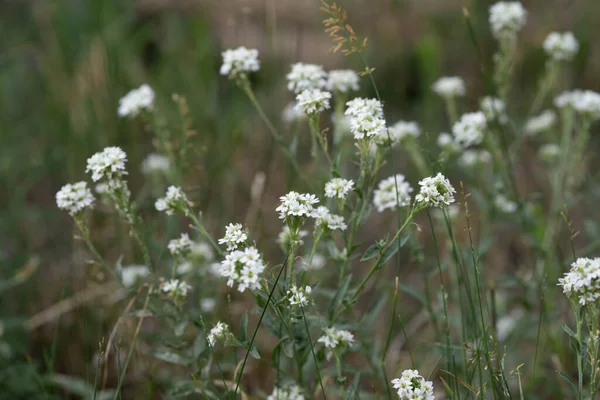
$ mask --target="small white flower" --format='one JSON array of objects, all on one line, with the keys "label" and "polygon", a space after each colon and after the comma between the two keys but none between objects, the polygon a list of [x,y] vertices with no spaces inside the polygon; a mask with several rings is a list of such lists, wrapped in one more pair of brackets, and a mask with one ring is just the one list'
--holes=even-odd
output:
[{"label": "small white flower", "polygon": [[347,109],[346,107],[345,114],[347,117],[354,118],[365,114],[374,118],[383,118],[383,107],[381,103],[376,99],[354,98],[356,99],[351,100],[346,103]]},{"label": "small white flower", "polygon": [[164,211],[168,215],[174,215],[176,212],[181,211],[186,212],[186,207],[188,203],[188,200],[185,194],[180,187],[170,186],[167,190],[165,197],[158,199],[155,204],[155,208],[159,211]]},{"label": "small white flower", "polygon": [[337,91],[342,93],[346,93],[350,91],[359,91],[359,76],[355,71],[351,70],[331,70],[328,75],[328,79],[326,85],[327,90],[332,91],[332,92]]},{"label": "small white flower", "polygon": [[288,384],[284,386],[279,388],[274,388],[273,393],[267,397],[267,400],[306,400],[300,387],[294,384]]},{"label": "small white flower", "polygon": [[227,284],[229,287],[233,287],[234,283],[238,285],[238,291],[243,292],[247,289],[254,290],[259,288],[260,278],[265,268],[265,265],[257,249],[253,247],[249,247],[242,250],[235,250],[228,254],[225,259],[221,263],[221,275],[229,278]]},{"label": "small white flower", "polygon": [[508,117],[506,114],[506,107],[504,102],[500,99],[488,96],[486,96],[480,101],[480,106],[487,120],[492,121],[497,120],[504,125],[508,121]]},{"label": "small white flower", "polygon": [[142,163],[141,169],[143,174],[148,175],[158,173],[165,173],[169,171],[169,162],[168,158],[161,154],[152,153],[148,155]]},{"label": "small white flower", "polygon": [[455,190],[445,176],[439,173],[434,177],[428,177],[420,181],[419,184],[421,187],[419,194],[415,198],[416,203],[422,203],[427,206],[440,207],[448,206],[455,201],[454,196]]},{"label": "small white flower", "polygon": [[572,32],[561,33],[557,32],[553,32],[548,35],[543,44],[543,47],[546,53],[555,61],[568,61],[572,60],[579,50],[579,44]]},{"label": "small white flower", "polygon": [[310,286],[307,286],[303,289],[299,288],[294,284],[287,292],[286,296],[288,299],[291,305],[298,305],[302,307],[309,305],[309,299],[312,289]]},{"label": "small white flower", "polygon": [[495,206],[502,212],[508,214],[514,213],[517,209],[517,204],[513,201],[512,201],[505,196],[501,194],[500,194],[495,197],[494,202]]},{"label": "small white flower", "polygon": [[346,230],[347,226],[344,221],[343,217],[332,213],[324,206],[320,206],[314,211],[315,225],[317,226],[321,226],[330,230]]},{"label": "small white flower", "polygon": [[143,278],[149,274],[149,270],[147,266],[143,265],[132,265],[123,268],[121,272],[121,279],[123,286],[128,288],[133,286],[139,278]]},{"label": "small white flower", "polygon": [[325,347],[331,350],[340,349],[344,347],[351,346],[354,342],[354,338],[353,334],[346,330],[340,330],[334,327],[329,327],[324,329],[325,334],[317,340],[319,343],[323,343]]},{"label": "small white flower", "polygon": [[540,147],[539,151],[539,155],[542,160],[548,163],[555,162],[559,155],[561,151],[559,146],[550,142],[549,144],[545,144]]},{"label": "small white flower", "polygon": [[88,158],[87,163],[86,172],[92,172],[92,179],[94,182],[103,181],[110,184],[116,181],[120,181],[123,175],[126,175],[125,164],[127,161],[127,155],[120,147],[107,147],[101,152],[95,154]]},{"label": "small white flower", "polygon": [[188,233],[182,233],[180,238],[171,240],[168,244],[168,248],[171,253],[175,257],[185,257],[190,253],[192,245],[193,244],[189,237]]},{"label": "small white flower", "polygon": [[350,191],[354,188],[354,181],[341,178],[334,178],[325,184],[325,197],[332,198],[345,199]]},{"label": "small white flower", "polygon": [[405,140],[411,138],[416,138],[421,135],[421,131],[419,126],[417,122],[411,121],[410,122],[404,121],[400,121],[388,128],[388,131],[376,136],[376,142],[381,145],[386,145],[388,142],[388,134],[392,145],[396,145]]},{"label": "small white flower", "polygon": [[379,213],[387,209],[393,209],[397,206],[403,207],[410,205],[413,189],[405,179],[404,175],[398,174],[397,175],[388,177],[380,182],[374,192],[374,198],[373,202]]},{"label": "small white flower", "polygon": [[217,322],[217,323],[210,331],[208,335],[208,341],[211,347],[214,347],[218,340],[223,340],[228,333],[229,333],[229,329],[228,325],[222,322]]},{"label": "small white flower", "polygon": [[460,120],[453,125],[452,132],[454,136],[455,143],[461,147],[466,148],[470,146],[480,144],[483,140],[487,124],[486,118],[483,112],[476,112],[472,113],[468,113],[461,116]]},{"label": "small white flower", "polygon": [[120,117],[135,117],[143,110],[152,110],[153,108],[155,94],[151,87],[145,84],[136,89],[132,90],[119,100],[119,104],[118,113]]},{"label": "small white flower", "polygon": [[546,110],[539,115],[531,118],[527,121],[524,127],[524,130],[527,135],[532,136],[542,132],[550,130],[555,124],[557,120],[556,113],[551,110]]},{"label": "small white flower", "polygon": [[400,378],[392,379],[393,388],[397,390],[397,394],[400,400],[434,400],[433,383],[421,376],[417,370],[409,370],[411,369],[403,371]]},{"label": "small white flower", "polygon": [[224,237],[218,240],[218,244],[227,244],[227,250],[229,251],[237,249],[240,245],[245,243],[248,239],[247,231],[244,230],[242,224],[238,223],[235,224],[231,223],[226,226],[225,235]]},{"label": "small white flower", "polygon": [[288,90],[298,93],[308,89],[320,89],[325,87],[327,75],[322,66],[312,64],[296,63],[292,65],[291,72],[287,74],[288,84]]},{"label": "small white flower", "polygon": [[56,194],[56,202],[58,207],[63,210],[67,211],[70,215],[74,216],[87,208],[91,208],[95,200],[95,199],[88,187],[86,182],[82,181],[77,183],[64,185]]},{"label": "small white flower", "polygon": [[501,1],[492,5],[489,10],[490,13],[489,20],[494,37],[499,40],[513,40],[520,29],[526,24],[527,12],[520,2],[507,2]]},{"label": "small white flower", "polygon": [[580,115],[593,120],[600,119],[600,94],[592,91],[573,90],[565,92],[555,98],[554,103],[558,108],[570,108]]},{"label": "small white flower", "polygon": [[319,253],[315,253],[313,256],[312,261],[310,265],[310,268],[318,270],[324,268],[327,262],[327,261],[326,257]]},{"label": "small white flower", "polygon": [[566,91],[555,97],[554,101],[554,105],[559,109],[566,108],[574,108],[575,103],[581,96],[584,91],[577,89],[576,90]]},{"label": "small white flower", "polygon": [[275,209],[279,214],[279,218],[284,220],[291,217],[312,217],[314,214],[314,209],[313,205],[318,203],[319,201],[313,194],[302,194],[292,191],[284,196],[280,197],[281,204]]},{"label": "small white flower", "polygon": [[441,77],[433,84],[432,88],[435,93],[442,97],[446,98],[461,97],[465,95],[466,91],[465,84],[462,78],[458,77]]},{"label": "small white flower", "polygon": [[175,299],[186,297],[188,293],[192,288],[190,285],[185,282],[175,279],[165,282],[162,286],[162,291],[167,294],[171,297]]},{"label": "small white flower", "polygon": [[470,168],[478,165],[482,165],[489,164],[492,160],[492,155],[488,151],[484,150],[477,150],[467,149],[459,156],[458,163],[462,166],[466,168]]},{"label": "small white flower", "polygon": [[235,49],[229,49],[223,52],[222,51],[223,63],[220,69],[220,74],[229,76],[229,78],[234,78],[239,75],[257,71],[260,69],[260,62],[258,59],[258,50],[254,49],[248,49],[242,46]]},{"label": "small white flower", "polygon": [[437,139],[437,145],[442,148],[442,150],[453,152],[460,150],[459,146],[455,143],[454,138],[451,134],[447,133],[440,133]]},{"label": "small white flower", "polygon": [[309,116],[318,114],[330,108],[329,100],[331,97],[331,93],[317,89],[308,89],[303,91],[296,96],[296,110],[304,113]]},{"label": "small white flower", "polygon": [[293,102],[287,105],[283,110],[282,115],[282,120],[287,123],[302,120],[307,118],[306,114],[300,110],[297,109],[297,103]]},{"label": "small white flower", "polygon": [[584,306],[590,304],[597,306],[598,299],[600,299],[600,258],[588,259],[590,258],[578,258],[571,266],[570,271],[564,274],[563,278],[560,278],[558,285],[563,287],[563,292],[574,302]]},{"label": "small white flower", "polygon": [[198,261],[205,262],[209,262],[213,260],[215,256],[213,249],[209,243],[203,242],[193,242],[190,251],[190,257]]},{"label": "small white flower", "polygon": [[204,298],[206,299],[202,299],[200,303],[200,307],[203,312],[208,313],[212,312],[215,309],[217,301],[213,298]]}]

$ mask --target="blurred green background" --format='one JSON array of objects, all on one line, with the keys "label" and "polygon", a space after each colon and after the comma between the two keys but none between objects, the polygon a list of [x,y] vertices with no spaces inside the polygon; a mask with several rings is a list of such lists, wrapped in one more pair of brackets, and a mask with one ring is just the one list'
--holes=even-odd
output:
[{"label": "blurred green background", "polygon": [[[93,380],[93,360],[100,339],[108,335],[118,313],[111,317],[111,308],[79,307],[51,322],[23,331],[24,321],[88,286],[89,276],[85,270],[81,244],[73,240],[74,231],[69,216],[55,208],[54,194],[64,183],[84,179],[85,159],[108,145],[120,146],[129,154],[129,180],[133,193],[144,191],[139,164],[153,149],[152,136],[140,122],[117,118],[118,98],[144,82],[153,86],[172,123],[182,123],[171,95],[175,93],[186,97],[194,135],[186,186],[207,217],[207,225],[216,230],[233,219],[243,220],[250,201],[250,186],[257,171],[274,170],[261,210],[273,210],[278,196],[290,186],[280,169],[285,165],[246,97],[219,72],[221,50],[242,45],[259,48],[262,70],[252,77],[254,87],[272,119],[279,121],[282,106],[293,99],[283,84],[291,62],[302,61],[322,64],[327,68],[360,68],[360,60],[328,52],[332,42],[323,30],[319,1],[291,0],[202,1],[198,0],[42,0],[0,1],[0,212],[1,312],[0,341],[0,399],[11,391],[27,398],[38,374],[51,371]],[[488,31],[487,10],[492,1],[414,0],[342,0],[354,30],[370,39],[366,56],[373,67],[390,119],[418,120],[431,135],[448,129],[441,102],[432,95],[430,85],[441,75],[461,75],[468,84],[468,102],[475,109],[486,88],[481,69],[490,68],[495,45]],[[539,0],[522,2],[529,11],[528,24],[522,33],[515,77],[516,101],[507,106],[519,114],[520,105],[529,103],[546,59],[540,47],[549,31],[573,30],[582,48],[568,73],[563,74],[559,87],[600,90],[600,3],[594,0]],[[114,229],[115,217],[100,214],[95,216],[99,246],[115,260],[123,251],[126,229]],[[259,218],[262,231],[273,236],[279,229],[276,215],[270,211]],[[477,37],[477,49],[469,38],[462,7],[467,7]],[[535,174],[523,172],[520,185],[536,185]],[[151,196],[141,202],[142,213],[153,210]],[[136,262],[134,251],[125,249],[124,263]],[[371,87],[363,80],[362,96],[373,96]]]}]

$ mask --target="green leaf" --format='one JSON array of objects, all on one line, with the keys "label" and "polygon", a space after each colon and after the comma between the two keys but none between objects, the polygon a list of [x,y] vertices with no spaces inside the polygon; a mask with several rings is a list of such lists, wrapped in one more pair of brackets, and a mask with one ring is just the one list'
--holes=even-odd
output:
[{"label": "green leaf", "polygon": [[348,290],[349,286],[352,276],[350,273],[344,280],[335,294],[330,304],[329,309],[328,316],[330,321],[332,321],[338,309]]},{"label": "green leaf", "polygon": [[384,264],[392,257],[398,252],[402,244],[402,240],[396,240],[386,249],[387,250],[383,253],[381,262],[382,266]]},{"label": "green leaf", "polygon": [[261,358],[261,356],[256,346],[255,347],[254,345],[250,351],[250,355],[257,360],[260,360]]},{"label": "green leaf", "polygon": [[294,344],[293,340],[286,340],[288,341],[284,342],[282,347],[285,355],[289,358],[292,359],[294,358]]},{"label": "green leaf", "polygon": [[377,256],[379,252],[379,245],[376,243],[369,247],[363,255],[360,260],[361,262],[366,261],[373,258]]},{"label": "green leaf", "polygon": [[189,365],[190,361],[183,357],[175,353],[162,349],[164,350],[159,350],[152,353],[155,357],[159,359],[168,363],[185,366]]},{"label": "green leaf", "polygon": [[360,379],[360,373],[357,373],[354,377],[348,389],[347,396],[346,394],[346,399],[356,399],[358,395],[358,393],[359,387],[358,387]]},{"label": "green leaf", "polygon": [[561,371],[556,370],[556,373],[564,380],[568,383],[569,383],[572,389],[574,394],[577,394],[578,392],[577,386],[575,384],[571,379],[571,378]]},{"label": "green leaf", "polygon": [[567,323],[563,323],[562,326],[563,330],[571,337],[578,341],[577,337],[575,332],[570,329],[566,324]]}]

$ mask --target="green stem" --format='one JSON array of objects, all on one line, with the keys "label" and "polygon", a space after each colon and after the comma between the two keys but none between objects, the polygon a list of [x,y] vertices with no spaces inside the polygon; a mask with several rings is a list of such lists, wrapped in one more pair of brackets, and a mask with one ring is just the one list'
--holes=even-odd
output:
[{"label": "green stem", "polygon": [[308,324],[303,307],[300,305],[301,310],[308,339],[309,339],[309,343],[315,366],[323,397],[326,400],[326,396],[324,388],[322,381],[319,365],[316,356],[314,349],[313,343],[311,337],[309,328]]},{"label": "green stem", "polygon": [[576,307],[575,311],[576,313],[576,335],[580,348],[577,352],[577,357],[578,379],[578,399],[583,400],[583,360],[582,353],[581,349],[583,345],[582,330],[582,319],[580,313],[580,307]]}]

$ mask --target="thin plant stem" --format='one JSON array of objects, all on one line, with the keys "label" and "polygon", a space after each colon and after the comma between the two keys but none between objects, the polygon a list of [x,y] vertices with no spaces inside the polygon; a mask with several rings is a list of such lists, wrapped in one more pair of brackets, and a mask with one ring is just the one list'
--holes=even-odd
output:
[{"label": "thin plant stem", "polygon": [[300,307],[302,314],[304,323],[306,330],[307,336],[309,340],[309,346],[310,344],[311,351],[315,365],[317,375],[323,396],[324,399],[326,400],[326,396],[324,388],[322,381],[319,365],[316,356],[308,324],[304,310],[302,305],[300,305]]}]

